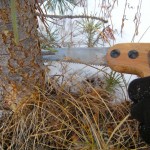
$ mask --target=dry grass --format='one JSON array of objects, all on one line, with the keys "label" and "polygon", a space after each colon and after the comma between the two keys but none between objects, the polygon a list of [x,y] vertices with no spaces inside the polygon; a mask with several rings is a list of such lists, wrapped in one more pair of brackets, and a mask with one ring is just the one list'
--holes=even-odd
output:
[{"label": "dry grass", "polygon": [[[67,83],[58,86],[57,81],[55,82],[50,82],[49,87],[44,91],[37,90],[41,92],[40,93],[38,98],[31,97],[27,99],[24,99],[15,112],[9,115],[4,116],[0,118],[0,149],[5,150],[47,150],[52,149],[65,150],[127,150],[132,149],[141,150],[148,149],[148,147],[139,137],[137,127],[138,129],[138,123],[130,118],[129,114],[130,110],[130,102],[124,102],[117,104],[112,103],[113,98],[111,94],[106,91],[103,87],[94,87],[90,84],[88,82],[84,84],[76,84],[77,88],[79,89],[77,93],[71,93],[67,88]],[[107,6],[107,2],[103,5],[101,14],[110,14],[110,21],[111,19],[111,12],[114,8],[114,4],[118,2],[117,0],[112,2],[108,10]],[[69,36],[68,36],[68,28],[65,36],[64,34],[61,40],[63,46],[63,43],[68,42],[66,37],[75,37],[77,36],[73,36],[75,28],[73,25],[73,29],[69,29],[70,31]],[[135,28],[135,33],[133,37],[132,41],[134,41],[135,36],[138,32],[138,29],[141,15],[134,20],[136,25]],[[122,32],[125,22],[124,17],[122,20],[121,32]],[[141,3],[139,1],[139,10],[137,10],[137,14],[140,14],[140,8]],[[64,28],[60,31],[63,32]],[[71,45],[73,42],[71,40]],[[108,0],[108,4],[110,3]],[[125,12],[123,16],[125,16]],[[63,41],[65,38],[65,42]],[[113,28],[113,22],[112,25]]]},{"label": "dry grass", "polygon": [[130,102],[124,102],[117,104],[112,104],[112,96],[106,91],[102,88],[94,88],[89,82],[82,84],[77,85],[80,92],[75,93],[71,93],[66,90],[63,85],[59,86],[54,82],[50,83],[46,91],[40,91],[39,99],[35,99],[34,97],[26,99],[19,105],[16,111],[12,114],[1,118],[0,129],[0,144],[2,149],[27,150],[56,149],[61,150],[61,149],[74,150],[121,150],[138,149],[143,150],[148,148],[145,143],[140,140],[137,130],[138,125],[136,121],[130,119],[129,114]]}]

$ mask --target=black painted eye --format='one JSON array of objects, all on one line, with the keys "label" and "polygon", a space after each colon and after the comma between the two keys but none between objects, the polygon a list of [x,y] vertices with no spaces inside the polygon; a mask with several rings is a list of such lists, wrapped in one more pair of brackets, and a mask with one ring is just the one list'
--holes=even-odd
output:
[{"label": "black painted eye", "polygon": [[128,53],[128,57],[132,59],[136,59],[139,55],[138,51],[136,50],[130,50]]},{"label": "black painted eye", "polygon": [[111,51],[110,55],[112,58],[116,58],[120,56],[120,51],[117,49],[115,49]]}]

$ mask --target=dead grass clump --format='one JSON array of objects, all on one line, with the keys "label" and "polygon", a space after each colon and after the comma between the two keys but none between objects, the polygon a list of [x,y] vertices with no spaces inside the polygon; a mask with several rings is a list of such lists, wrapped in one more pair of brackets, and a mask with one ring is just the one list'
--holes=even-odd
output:
[{"label": "dead grass clump", "polygon": [[[80,93],[76,93],[72,94],[61,87],[50,91],[53,92],[45,95],[42,91],[39,99],[29,98],[25,100],[24,99],[24,103],[20,104],[15,112],[7,117],[1,118],[0,135],[0,144],[3,149],[29,150],[54,149],[63,150],[67,149],[74,150],[115,150],[120,149],[124,150],[135,149],[142,149],[147,148],[145,144],[140,141],[137,130],[137,122],[130,119],[129,114],[129,102],[125,102],[115,105],[111,103],[111,96],[104,89],[100,88],[96,89],[91,86],[90,92],[85,92],[85,90],[80,87]],[[51,85],[51,89],[54,87]]]}]

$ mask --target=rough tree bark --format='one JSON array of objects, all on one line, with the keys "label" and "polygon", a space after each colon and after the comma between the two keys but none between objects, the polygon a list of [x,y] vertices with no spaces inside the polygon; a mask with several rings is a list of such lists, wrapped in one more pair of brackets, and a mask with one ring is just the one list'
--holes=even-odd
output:
[{"label": "rough tree bark", "polygon": [[17,14],[19,34],[19,43],[15,45],[14,38],[14,33],[13,33],[10,9],[10,0],[0,0],[0,79],[1,95],[0,97],[4,104],[8,106],[9,108],[14,109],[19,102],[28,97],[35,96],[37,92],[36,88],[38,87],[42,88],[44,81],[44,71],[41,57],[40,46],[38,36],[37,28],[38,24],[37,19],[35,13],[35,0],[16,0],[17,4]]}]

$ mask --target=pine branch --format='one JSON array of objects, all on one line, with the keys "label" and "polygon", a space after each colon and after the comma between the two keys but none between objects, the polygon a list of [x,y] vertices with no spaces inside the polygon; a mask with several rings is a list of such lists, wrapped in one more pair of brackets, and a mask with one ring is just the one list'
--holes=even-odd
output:
[{"label": "pine branch", "polygon": [[44,14],[36,13],[38,16],[52,18],[64,19],[68,19],[66,18],[71,19],[83,18],[88,19],[93,19],[98,20],[104,23],[108,23],[108,20],[104,20],[103,18],[93,16],[81,15],[74,15],[76,16],[68,15],[62,15],[64,16],[60,15],[48,15]]}]

